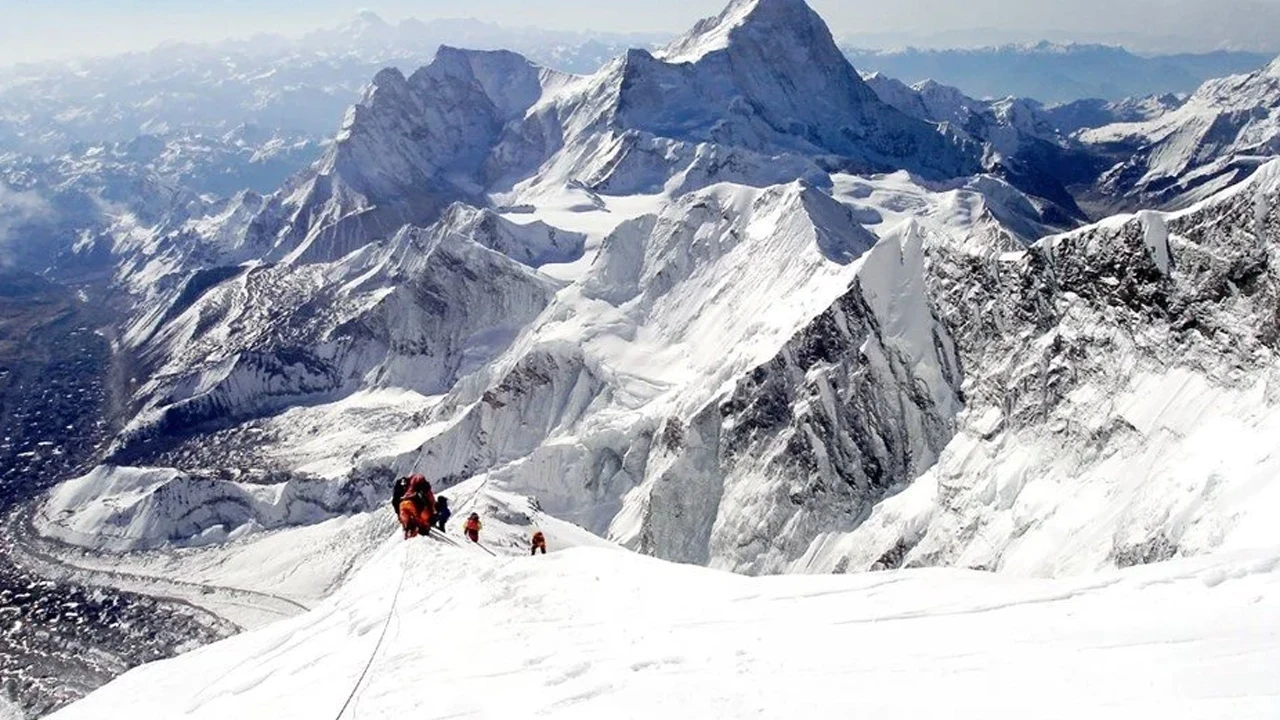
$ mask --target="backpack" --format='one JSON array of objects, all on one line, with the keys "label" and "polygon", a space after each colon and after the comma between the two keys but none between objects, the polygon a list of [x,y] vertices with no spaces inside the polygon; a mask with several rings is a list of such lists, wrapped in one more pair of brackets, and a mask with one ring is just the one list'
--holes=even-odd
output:
[{"label": "backpack", "polygon": [[406,493],[416,501],[420,502],[425,498],[427,482],[420,476],[412,476],[409,480],[409,485]]},{"label": "backpack", "polygon": [[414,475],[409,480],[409,485],[406,497],[412,500],[420,510],[434,510],[434,497],[429,484],[423,476],[419,475]]}]

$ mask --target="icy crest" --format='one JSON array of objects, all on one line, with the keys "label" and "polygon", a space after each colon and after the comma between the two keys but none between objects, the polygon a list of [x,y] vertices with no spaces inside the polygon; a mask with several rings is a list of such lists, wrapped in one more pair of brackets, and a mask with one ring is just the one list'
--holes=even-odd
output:
[{"label": "icy crest", "polygon": [[687,63],[699,61],[708,54],[728,49],[736,42],[759,42],[782,43],[819,39],[824,33],[829,40],[830,34],[821,18],[802,0],[733,0],[719,15],[702,20],[688,33],[669,44],[654,55],[671,63]]}]

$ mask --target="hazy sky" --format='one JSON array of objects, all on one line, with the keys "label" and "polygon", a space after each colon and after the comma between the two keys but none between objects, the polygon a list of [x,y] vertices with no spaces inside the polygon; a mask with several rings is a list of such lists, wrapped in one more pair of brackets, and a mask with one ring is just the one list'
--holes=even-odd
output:
[{"label": "hazy sky", "polygon": [[[391,21],[405,17],[475,17],[511,25],[626,31],[681,31],[698,18],[717,12],[727,0],[389,0],[23,0],[0,0],[4,21],[0,28],[0,63],[147,48],[166,40],[211,40],[266,31],[294,34],[345,20],[364,7]],[[1095,40],[1106,39],[1140,45],[1143,38],[1163,38],[1168,50],[1271,45],[1280,44],[1280,0],[924,0],[809,0],[829,22],[837,36],[873,37],[883,35],[891,45],[945,32],[940,44],[967,44],[974,28],[988,28],[976,41],[1032,40],[1038,38]],[[1166,40],[1175,34],[1186,40]]]}]

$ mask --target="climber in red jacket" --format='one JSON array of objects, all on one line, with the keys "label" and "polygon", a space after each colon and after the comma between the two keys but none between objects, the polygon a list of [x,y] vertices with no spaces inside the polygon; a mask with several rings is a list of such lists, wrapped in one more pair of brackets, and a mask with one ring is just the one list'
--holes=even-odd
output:
[{"label": "climber in red jacket", "polygon": [[479,543],[479,534],[482,527],[478,513],[472,512],[464,526],[464,534],[474,543]]}]

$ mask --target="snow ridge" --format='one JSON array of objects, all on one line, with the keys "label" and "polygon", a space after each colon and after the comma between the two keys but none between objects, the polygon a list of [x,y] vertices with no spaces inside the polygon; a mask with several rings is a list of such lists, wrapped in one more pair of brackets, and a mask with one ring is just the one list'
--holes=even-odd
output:
[{"label": "snow ridge", "polygon": [[[795,33],[806,30],[810,38],[825,32],[830,37],[824,22],[803,0],[733,0],[719,15],[702,20],[688,33],[654,53],[656,57],[671,63],[694,63],[710,53],[728,49],[735,41],[746,41],[743,35],[770,36],[785,43],[808,39],[789,37]],[[777,38],[775,33],[784,33],[783,38]]]},{"label": "snow ridge", "polygon": [[1274,258],[1278,161],[1272,161],[1252,180],[1183,212],[1122,216],[1068,234],[1048,237],[1026,252],[1009,252],[1017,244],[996,238],[987,246],[935,245],[930,285],[945,322],[952,330],[965,371],[965,410],[958,418],[958,431],[935,466],[900,494],[881,503],[855,531],[828,534],[800,565],[809,569],[955,565],[1040,576],[1093,572],[1101,567],[1151,563],[1175,557],[1274,545],[1275,536],[1262,529],[1262,516],[1276,506],[1274,459],[1260,450],[1280,419],[1275,398],[1277,330],[1274,319],[1280,295]]}]

